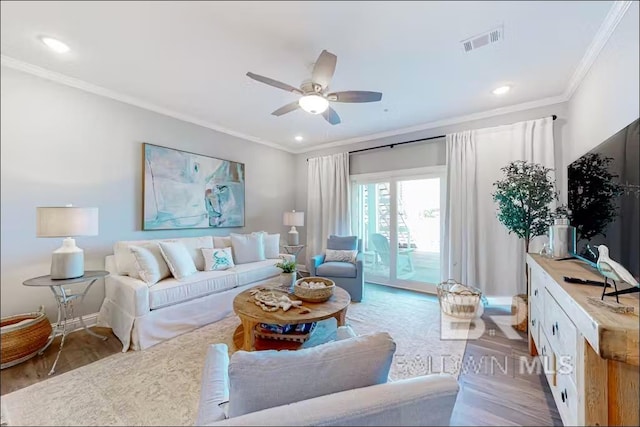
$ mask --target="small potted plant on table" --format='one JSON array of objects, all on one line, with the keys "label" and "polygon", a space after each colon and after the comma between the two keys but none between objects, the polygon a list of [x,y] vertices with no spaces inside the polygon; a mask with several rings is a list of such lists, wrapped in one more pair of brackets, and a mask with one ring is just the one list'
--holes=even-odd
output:
[{"label": "small potted plant on table", "polygon": [[292,292],[296,277],[296,264],[295,260],[287,260],[283,258],[281,261],[274,265],[282,270],[282,272],[280,275],[280,283],[288,290]]}]

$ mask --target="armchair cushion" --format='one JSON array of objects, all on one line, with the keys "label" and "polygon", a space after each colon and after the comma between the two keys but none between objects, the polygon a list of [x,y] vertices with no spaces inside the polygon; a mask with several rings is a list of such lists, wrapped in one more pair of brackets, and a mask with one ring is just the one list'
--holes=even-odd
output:
[{"label": "armchair cushion", "polygon": [[356,278],[357,272],[356,265],[352,263],[348,262],[326,262],[316,267],[316,274],[321,277],[335,277]]},{"label": "armchair cushion", "polygon": [[357,250],[339,250],[327,249],[325,256],[325,262],[335,261],[338,262],[344,262],[355,263],[358,252]]},{"label": "armchair cushion", "polygon": [[358,250],[358,236],[344,236],[330,235],[327,241],[327,249],[340,250]]},{"label": "armchair cushion", "polygon": [[295,351],[258,351],[254,352],[238,351],[232,355],[229,366],[229,417],[235,417],[260,410],[347,390],[386,383],[392,359],[396,346],[389,334],[381,332],[332,342],[306,349]]}]

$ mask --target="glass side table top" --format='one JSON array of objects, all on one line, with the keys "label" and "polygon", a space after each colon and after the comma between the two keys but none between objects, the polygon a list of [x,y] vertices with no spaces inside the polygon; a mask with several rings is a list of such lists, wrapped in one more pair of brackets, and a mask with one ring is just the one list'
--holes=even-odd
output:
[{"label": "glass side table top", "polygon": [[77,278],[69,279],[51,279],[51,275],[41,276],[29,279],[23,282],[23,285],[28,286],[52,286],[67,285],[77,283],[82,283],[87,281],[94,280],[108,276],[110,274],[108,271],[94,270],[87,270],[83,276]]}]

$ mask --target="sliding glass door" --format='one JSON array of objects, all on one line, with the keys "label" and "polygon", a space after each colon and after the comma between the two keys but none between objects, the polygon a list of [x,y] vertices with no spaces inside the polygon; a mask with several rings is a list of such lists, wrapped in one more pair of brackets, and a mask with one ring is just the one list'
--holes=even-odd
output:
[{"label": "sliding glass door", "polygon": [[444,171],[438,167],[418,170],[392,172],[384,174],[354,176],[354,223],[359,235],[363,240],[365,260],[365,281],[428,292],[435,292],[435,285],[440,282],[440,255],[442,238],[442,225],[440,211],[444,193]]}]

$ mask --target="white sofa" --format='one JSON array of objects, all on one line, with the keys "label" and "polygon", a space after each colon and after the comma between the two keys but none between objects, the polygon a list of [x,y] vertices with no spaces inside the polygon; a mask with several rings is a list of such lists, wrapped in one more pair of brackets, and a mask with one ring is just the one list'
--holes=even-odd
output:
[{"label": "white sofa", "polygon": [[[98,316],[98,325],[112,328],[113,332],[123,344],[123,353],[130,349],[141,350],[223,318],[231,312],[234,297],[245,289],[260,284],[277,281],[281,270],[274,265],[283,258],[294,259],[290,254],[279,254],[279,258],[272,258],[261,261],[239,264],[230,269],[221,271],[204,271],[204,261],[200,249],[214,247],[214,238],[210,236],[199,237],[115,242],[113,255],[106,256],[105,269],[111,273],[105,280],[105,298]],[[133,255],[128,248],[132,245],[138,245],[160,241],[180,241],[187,247],[199,271],[181,280],[169,277],[149,287],[143,280],[127,275],[127,264]],[[215,247],[224,247],[223,239],[215,238]]]}]

